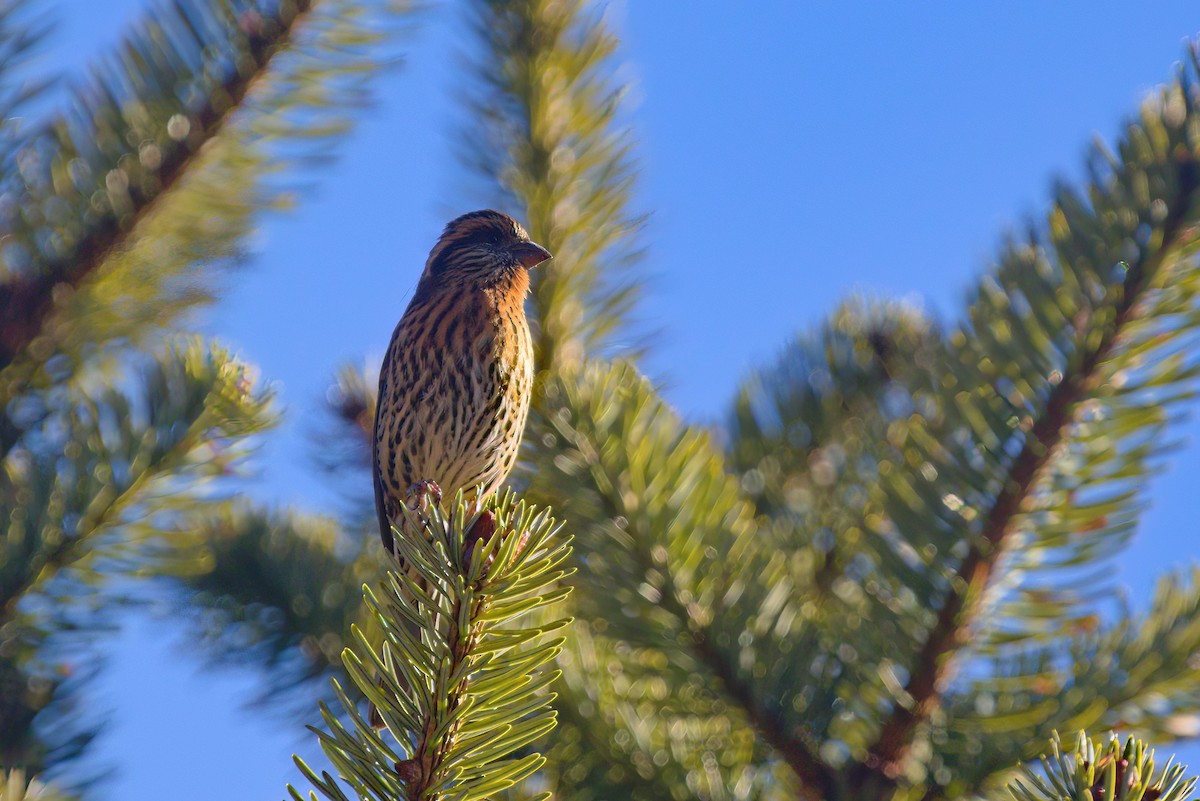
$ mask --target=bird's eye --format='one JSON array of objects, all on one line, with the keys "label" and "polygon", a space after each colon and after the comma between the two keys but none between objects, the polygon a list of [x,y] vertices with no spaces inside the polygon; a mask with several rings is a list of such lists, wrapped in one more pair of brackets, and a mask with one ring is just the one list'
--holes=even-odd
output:
[{"label": "bird's eye", "polygon": [[483,246],[486,247],[495,247],[502,244],[503,238],[500,233],[486,230],[478,230],[461,240],[461,247],[468,248]]}]

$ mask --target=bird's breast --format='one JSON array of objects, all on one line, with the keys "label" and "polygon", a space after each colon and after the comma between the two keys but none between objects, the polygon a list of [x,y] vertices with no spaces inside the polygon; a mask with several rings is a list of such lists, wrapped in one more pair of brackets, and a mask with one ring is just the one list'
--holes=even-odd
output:
[{"label": "bird's breast", "polygon": [[533,375],[532,342],[522,303],[505,302],[510,298],[481,292],[429,299],[428,308],[409,308],[389,347],[381,380],[380,414],[376,425],[377,465],[390,492],[404,493],[409,485],[422,480],[436,480],[448,495],[482,484],[492,492],[511,471],[527,415]]}]

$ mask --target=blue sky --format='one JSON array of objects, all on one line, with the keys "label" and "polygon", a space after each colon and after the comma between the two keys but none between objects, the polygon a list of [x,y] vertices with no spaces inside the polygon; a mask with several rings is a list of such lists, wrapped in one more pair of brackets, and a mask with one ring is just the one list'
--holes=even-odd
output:
[{"label": "blue sky", "polygon": [[[618,2],[606,12],[625,40],[623,75],[633,82],[628,115],[642,168],[635,210],[649,212],[645,318],[662,332],[646,365],[684,415],[702,423],[721,419],[740,375],[773,357],[795,331],[813,325],[853,291],[917,298],[942,319],[957,319],[966,289],[988,263],[1002,232],[1044,209],[1051,179],[1076,176],[1091,137],[1111,138],[1147,91],[1169,77],[1187,36],[1200,32],[1200,13],[1192,3],[826,3]],[[301,508],[332,511],[336,500],[313,469],[307,436],[331,374],[340,362],[379,356],[444,220],[482,204],[453,157],[464,41],[461,15],[452,3],[434,10],[406,47],[407,64],[379,84],[379,101],[294,213],[268,220],[254,240],[255,259],[203,323],[276,382],[289,415],[283,429],[264,449],[255,494]],[[94,762],[118,767],[102,796],[142,799],[169,788],[175,799],[281,798],[284,782],[297,779],[289,754],[317,752],[308,734],[270,714],[238,706],[255,690],[253,673],[202,670],[186,648],[184,627],[159,618],[137,615],[113,640],[113,658],[93,699],[97,709],[111,709],[113,724],[98,743]],[[1151,508],[1118,576],[1133,598],[1142,600],[1163,564],[1197,562],[1200,542],[1191,501],[1200,464],[1200,425],[1180,427],[1186,443],[1151,489]],[[50,60],[69,73],[113,44],[143,4],[134,0],[57,0],[62,26],[51,45]],[[1200,747],[1178,749],[1200,771]]]}]

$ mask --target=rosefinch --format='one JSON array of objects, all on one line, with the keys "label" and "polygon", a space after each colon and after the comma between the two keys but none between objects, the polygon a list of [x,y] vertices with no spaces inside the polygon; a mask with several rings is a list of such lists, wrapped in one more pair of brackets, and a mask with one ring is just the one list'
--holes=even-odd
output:
[{"label": "rosefinch", "polygon": [[373,436],[373,474],[377,515],[384,546],[393,552],[391,521],[413,494],[430,490],[451,500],[460,488],[468,500],[495,492],[513,468],[526,420],[534,372],[531,337],[523,305],[529,286],[529,270],[552,256],[546,249],[531,241],[517,221],[497,211],[470,212],[450,222],[431,252],[414,295],[391,338],[381,370]]}]

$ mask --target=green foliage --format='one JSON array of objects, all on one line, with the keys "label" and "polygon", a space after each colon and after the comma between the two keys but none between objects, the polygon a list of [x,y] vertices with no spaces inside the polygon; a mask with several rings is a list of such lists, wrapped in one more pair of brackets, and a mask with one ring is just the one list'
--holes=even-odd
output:
[{"label": "green foliage", "polygon": [[[867,499],[881,456],[894,450],[888,438],[902,418],[927,411],[915,405],[927,399],[945,351],[941,330],[918,309],[905,303],[855,298],[843,304],[817,332],[799,336],[771,367],[754,372],[741,383],[728,426],[731,465],[762,515],[796,520],[797,533],[850,528],[850,521],[838,519],[839,514],[857,515],[856,525],[863,526]],[[827,542],[830,561],[837,558],[838,543]],[[847,551],[854,552],[863,543],[852,540]]]},{"label": "green foliage", "polygon": [[556,257],[533,272],[530,309],[538,368],[551,372],[574,365],[589,355],[620,350],[628,354],[636,343],[632,322],[643,283],[633,269],[641,252],[636,240],[643,219],[627,210],[636,177],[629,134],[619,128],[623,88],[612,76],[618,42],[595,8],[582,0],[472,0],[475,28],[483,50],[476,73],[480,88],[472,108],[479,127],[470,131],[464,146],[467,164],[492,186],[500,206],[523,220],[532,238],[548,248]]},{"label": "green foliage", "polygon": [[780,790],[767,752],[755,735],[756,718],[766,710],[747,704],[752,686],[737,676],[737,663],[752,652],[750,635],[773,625],[757,615],[772,615],[787,587],[778,561],[755,540],[754,516],[706,431],[684,425],[631,366],[591,364],[577,376],[546,382],[543,414],[530,423],[530,495],[559,503],[562,514],[575,522],[580,562],[574,606],[581,621],[572,632],[580,644],[560,660],[570,697],[589,700],[576,738],[582,742],[604,740],[597,749],[576,746],[569,759],[558,759],[562,793],[589,773],[610,775],[596,760],[607,753],[626,765],[624,792],[635,798],[672,797],[708,797],[734,787],[733,798],[758,798]]},{"label": "green foliage", "polygon": [[303,684],[309,694],[315,688],[310,680],[324,677],[341,663],[341,653],[349,632],[349,623],[362,617],[359,595],[353,589],[379,578],[380,568],[375,541],[363,538],[351,543],[332,519],[261,509],[246,503],[234,503],[198,516],[191,525],[203,546],[194,570],[182,578],[187,591],[180,600],[180,615],[201,611],[194,624],[196,642],[204,647],[214,664],[248,663],[264,667],[270,676],[265,685],[276,709],[282,701],[294,701],[289,712],[311,711],[311,701],[288,692]]},{"label": "green foliage", "polygon": [[[370,506],[373,502],[370,491],[371,484],[370,477],[371,428],[373,423],[378,385],[378,370],[365,365],[361,368],[347,364],[337,370],[327,397],[331,431],[319,441],[318,463],[333,477],[353,474],[356,484],[362,491],[362,506]],[[373,518],[369,525],[377,525]]]},{"label": "green foliage", "polygon": [[1160,773],[1155,773],[1154,751],[1139,739],[1129,736],[1123,747],[1116,735],[1111,735],[1107,742],[1089,739],[1081,730],[1072,749],[1065,752],[1057,732],[1053,734],[1051,755],[1041,757],[1041,771],[1024,768],[1024,776],[1009,785],[1011,796],[1018,801],[1090,801],[1103,798],[1118,801],[1185,801],[1196,785],[1197,778],[1185,778],[1186,768],[1169,760]]},{"label": "green foliage", "polygon": [[[1113,605],[1107,573],[1140,519],[1144,490],[1195,387],[1200,134],[1194,61],[1126,127],[1114,153],[1096,149],[1084,188],[1058,187],[1045,222],[1006,243],[957,324],[943,327],[904,304],[853,300],[742,385],[722,434],[685,424],[631,365],[594,360],[630,341],[640,284],[634,270],[640,220],[627,209],[635,171],[620,116],[615,37],[584,0],[473,0],[474,20],[482,48],[473,107],[482,132],[468,158],[498,198],[557,257],[536,273],[531,306],[542,374],[518,482],[572,523],[578,550],[570,556],[548,515],[505,498],[487,501],[500,535],[473,536],[484,515],[428,510],[400,520],[403,570],[381,578],[372,541],[332,522],[227,502],[215,481],[240,465],[248,438],[271,422],[266,396],[248,391],[245,369],[221,352],[192,342],[146,358],[135,351],[213,295],[213,266],[231,264],[259,210],[287,203],[282,168],[313,162],[359,104],[381,41],[374,25],[406,3],[192,1],[158,12],[45,129],[0,133],[0,475],[5,526],[0,558],[0,761],[40,769],[87,740],[31,733],[69,702],[73,683],[48,656],[50,637],[95,626],[99,617],[81,601],[113,576],[171,573],[185,582],[198,636],[213,658],[263,664],[278,695],[343,666],[352,681],[335,681],[321,742],[342,780],[301,767],[327,798],[777,799],[940,799],[994,794],[1054,730],[1125,727],[1166,740],[1193,729],[1200,716],[1200,575],[1166,577],[1143,615]],[[1144,797],[1153,772],[1141,743],[1098,745],[1084,739],[1014,785],[1017,799]],[[370,370],[346,370],[333,400],[345,447],[322,450],[330,471],[361,465],[374,396]],[[37,36],[1,25],[0,108],[29,95],[11,71]],[[569,628],[544,610],[564,597],[569,565],[576,567]],[[362,695],[378,706],[389,732],[377,735],[357,714]],[[564,709],[545,761],[530,745],[553,725],[552,695]],[[1177,769],[1156,789],[1169,801],[1190,793]]]},{"label": "green foliage", "polygon": [[0,772],[0,801],[66,801],[67,797],[60,794],[51,786],[40,781],[35,777],[27,780],[25,771],[18,769],[14,769],[6,772]]},{"label": "green foliage", "polygon": [[[580,363],[589,345],[543,344],[545,373],[527,434],[520,482],[571,521],[578,537],[571,640],[560,656],[561,727],[538,779],[559,798],[729,798],[926,799],[974,797],[997,790],[1054,729],[1129,726],[1168,740],[1192,729],[1200,711],[1198,580],[1167,577],[1144,615],[1115,607],[1106,571],[1139,520],[1143,488],[1170,442],[1170,426],[1195,389],[1196,255],[1200,190],[1194,62],[1127,126],[1114,155],[1097,149],[1084,190],[1058,189],[1045,225],[1008,244],[972,296],[964,322],[944,328],[905,305],[855,300],[746,382],[735,401],[724,454],[707,432],[680,422],[647,381],[626,364]],[[564,30],[541,17],[541,3],[484,4],[493,105],[481,104],[481,120],[504,143],[536,131],[541,106],[512,88],[540,73],[512,51],[536,52]],[[540,186],[544,162],[509,157],[507,186]],[[570,316],[578,295],[536,299]]]},{"label": "green foliage", "polygon": [[[82,558],[123,559],[134,565],[153,553],[144,541],[165,529],[159,515],[183,512],[204,501],[206,481],[231,474],[245,454],[245,438],[271,425],[270,395],[254,389],[246,367],[221,350],[190,340],[166,349],[142,369],[134,392],[113,380],[72,395],[28,433],[21,446],[9,454],[2,477],[7,518],[0,572],[0,609],[12,609],[29,590],[52,582],[58,570]],[[120,533],[110,541],[88,542],[89,538],[103,538],[111,532]]]},{"label": "green foliage", "polygon": [[93,381],[89,387],[54,395],[54,406],[33,408],[36,420],[0,467],[0,625],[0,670],[6,677],[1,761],[10,765],[40,766],[44,747],[32,731],[33,716],[55,699],[58,669],[39,654],[48,634],[96,626],[88,617],[98,589],[117,576],[180,569],[188,560],[188,535],[177,527],[178,514],[193,514],[207,504],[214,481],[236,472],[246,453],[247,438],[272,424],[269,394],[254,390],[245,366],[221,350],[190,340],[167,347],[133,375]]},{"label": "green foliage", "polygon": [[[374,704],[391,737],[374,732],[335,679],[333,687],[351,727],[322,703],[327,733],[316,730],[327,755],[359,799],[455,799],[467,801],[489,797],[526,778],[544,764],[544,757],[524,750],[553,728],[555,717],[549,706],[553,696],[545,691],[557,672],[543,670],[555,657],[564,640],[545,636],[564,627],[566,620],[530,625],[527,617],[562,600],[570,591],[559,584],[569,574],[561,567],[571,552],[550,514],[518,502],[511,494],[485,500],[482,511],[470,516],[459,495],[448,518],[436,507],[406,513],[395,528],[397,556],[407,568],[390,572],[374,590],[366,590],[366,601],[384,640],[377,646],[356,627],[354,646],[342,654],[351,680]],[[345,801],[348,797],[328,772],[319,776],[297,757],[301,769],[325,797]],[[489,519],[496,523],[490,531],[479,530]],[[289,786],[293,799],[303,797]]]},{"label": "green foliage", "polygon": [[95,67],[90,80],[71,97],[64,110],[42,128],[20,136],[0,175],[0,234],[5,240],[0,262],[0,408],[32,389],[60,384],[107,346],[143,343],[158,330],[177,323],[182,313],[213,298],[214,267],[232,264],[240,254],[240,243],[263,211],[290,203],[286,173],[321,161],[349,126],[349,114],[369,101],[368,81],[385,62],[384,48],[410,4],[402,0],[265,3],[189,0],[151,12],[118,53]]},{"label": "green foliage", "polygon": [[[949,335],[949,362],[936,401],[938,410],[907,430],[904,458],[928,469],[893,472],[888,513],[899,530],[926,533],[911,545],[939,553],[935,560],[958,573],[957,562],[978,563],[984,550],[1002,549],[1008,573],[1019,582],[981,641],[984,646],[1020,642],[1026,635],[1072,628],[1095,610],[1086,602],[1106,586],[1096,580],[1097,564],[1124,545],[1140,512],[1140,493],[1158,456],[1169,443],[1163,427],[1193,393],[1197,364],[1189,354],[1195,341],[1197,275],[1194,263],[1197,180],[1193,68],[1144,107],[1140,118],[1128,125],[1115,155],[1098,148],[1089,164],[1091,181],[1082,191],[1060,186],[1044,229],[1003,247],[996,269],[981,282],[968,309],[968,321]],[[971,542],[967,556],[952,554],[955,544]]]},{"label": "green foliage", "polygon": [[85,643],[124,597],[112,579],[168,574],[195,578],[217,550],[205,537],[223,516],[255,528],[225,506],[226,481],[240,470],[252,437],[273,423],[268,394],[251,390],[250,370],[217,347],[191,341],[163,347],[193,309],[213,298],[217,274],[240,257],[243,240],[263,211],[287,205],[296,187],[292,173],[325,160],[355,111],[368,102],[368,81],[389,59],[384,50],[410,6],[407,2],[184,0],[150,10],[117,51],[94,68],[43,122],[26,127],[13,117],[46,83],[26,63],[47,26],[27,2],[4,3],[0,18],[0,522],[0,764],[36,771],[63,763],[86,745],[90,733],[72,698],[93,672],[64,662],[64,652],[87,665]]},{"label": "green foliage", "polygon": [[[880,462],[887,515],[879,531],[884,536],[900,535],[927,581],[909,583],[923,607],[939,610],[924,621],[919,647],[899,663],[902,685],[870,748],[871,760],[912,777],[940,775],[950,783],[962,768],[969,786],[981,778],[972,771],[991,746],[975,742],[975,756],[955,765],[944,763],[937,740],[928,741],[924,723],[938,712],[956,668],[995,678],[971,683],[985,709],[994,694],[1022,683],[1025,689],[1061,683],[1061,648],[1103,620],[1104,560],[1121,548],[1141,512],[1140,490],[1168,440],[1165,424],[1194,390],[1195,361],[1188,356],[1196,331],[1195,219],[1199,187],[1193,162],[1196,152],[1195,63],[1128,125],[1114,157],[1099,150],[1091,165],[1092,181],[1081,194],[1060,187],[1043,232],[1004,249],[997,269],[984,279],[969,309],[970,320],[948,336],[950,354],[933,398],[936,412],[907,421],[899,441],[904,459]],[[1101,707],[1115,699],[1111,689],[1098,688],[1088,703]],[[1045,657],[1024,656],[1032,640]],[[1173,713],[1188,713],[1191,698]]]},{"label": "green foliage", "polygon": [[[1161,448],[1173,403],[1189,397],[1195,364],[1186,355],[1195,330],[1192,162],[1190,86],[1186,77],[1131,126],[1120,158],[1096,169],[1087,209],[1063,191],[1047,225],[1055,250],[1018,265],[1010,248],[972,307],[970,326],[942,337],[909,313],[843,312],[828,331],[795,351],[781,371],[756,377],[739,400],[733,452],[764,521],[745,554],[698,526],[696,536],[740,574],[761,581],[761,596],[739,595],[726,640],[704,635],[736,670],[712,686],[740,700],[758,731],[817,793],[834,792],[842,771],[873,795],[897,779],[959,795],[983,784],[1028,751],[1030,722],[1091,724],[1108,709],[1140,707],[1143,726],[1193,713],[1196,697],[1173,691],[1170,712],[1150,713],[1111,677],[1126,669],[1152,686],[1156,674],[1169,683],[1195,681],[1186,614],[1191,591],[1171,588],[1146,619],[1103,628],[1089,596],[1047,588],[1043,574],[1061,583],[1065,568],[1096,565],[1124,541],[1138,512],[1138,488]],[[614,424],[630,415],[662,418],[651,399],[621,402],[622,391],[608,387],[547,414],[549,427],[570,445],[554,442],[533,486],[570,518],[624,520],[632,498],[662,515],[630,538],[645,549],[689,518],[680,482],[661,460],[688,448],[654,438],[646,426]],[[616,637],[634,644],[675,637],[653,625],[671,605],[663,583],[693,573],[701,547],[675,551],[658,541],[660,562],[626,562],[608,583],[647,590],[653,601],[639,618],[626,611]],[[1153,642],[1175,656],[1161,661],[1130,641],[1130,632],[1175,631]],[[601,558],[590,559],[602,572],[627,542],[610,532]],[[965,687],[946,684],[954,658],[976,678]],[[1031,707],[1026,715],[997,715],[997,700],[1012,708],[1014,693]],[[699,491],[695,507],[710,515],[724,508]],[[614,612],[592,615],[581,592],[581,617],[612,623]],[[723,607],[706,598],[696,609],[719,620]],[[601,498],[584,508],[581,481]],[[979,619],[983,628],[967,640],[962,634]],[[1069,682],[1068,704],[1056,699]],[[636,483],[643,473],[663,482]],[[1063,648],[1076,658],[1064,668]]]},{"label": "green foliage", "polygon": [[11,156],[11,150],[18,137],[20,116],[31,102],[46,89],[49,82],[46,78],[31,76],[28,71],[29,63],[46,35],[48,27],[45,20],[32,10],[35,4],[26,0],[8,0],[0,10],[0,160],[7,161]]},{"label": "green foliage", "polygon": [[1193,569],[1190,581],[1173,575],[1162,578],[1146,615],[1137,616],[1126,610],[1116,624],[1025,651],[994,664],[994,675],[971,682],[968,691],[948,697],[945,710],[946,742],[940,745],[934,759],[962,785],[996,784],[1018,760],[1030,758],[1030,744],[1068,727],[1103,729],[1134,729],[1159,741],[1171,741],[1196,730],[1200,712],[1196,654],[1200,652],[1200,575]]}]

